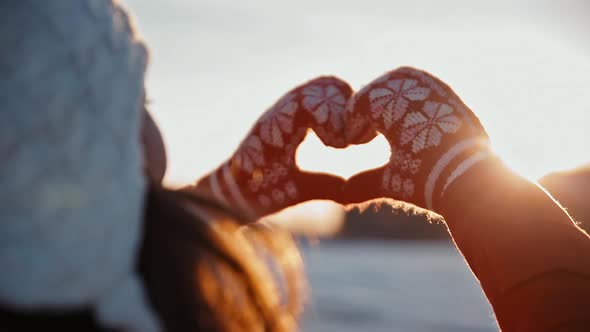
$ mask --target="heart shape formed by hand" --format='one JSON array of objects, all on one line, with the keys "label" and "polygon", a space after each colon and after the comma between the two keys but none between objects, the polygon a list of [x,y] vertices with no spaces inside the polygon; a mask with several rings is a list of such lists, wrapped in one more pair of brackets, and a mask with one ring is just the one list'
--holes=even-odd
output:
[{"label": "heart shape formed by hand", "polygon": [[[312,199],[330,199],[340,203],[357,203],[376,198],[384,197],[402,200],[431,209],[452,182],[473,165],[491,155],[487,134],[474,114],[446,84],[430,74],[413,68],[403,67],[389,72],[370,83],[355,94],[347,83],[335,77],[320,77],[291,90],[262,115],[232,157],[213,172],[198,182],[197,188],[211,192],[218,200],[228,205],[237,207],[254,218]],[[295,151],[309,129],[313,129],[325,145],[341,149],[351,144],[364,144],[381,132],[391,145],[391,159],[387,165],[358,174],[347,180],[330,174],[306,172],[299,169],[295,162]]]}]

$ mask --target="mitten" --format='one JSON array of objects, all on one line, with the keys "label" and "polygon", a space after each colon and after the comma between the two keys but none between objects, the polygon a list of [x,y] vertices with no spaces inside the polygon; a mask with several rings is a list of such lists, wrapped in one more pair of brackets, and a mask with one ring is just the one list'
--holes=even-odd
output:
[{"label": "mitten", "polygon": [[197,190],[210,192],[217,200],[244,213],[253,218],[257,218],[280,210],[289,206],[313,199],[329,199],[336,200],[344,185],[344,179],[329,174],[305,172],[297,167],[295,157],[296,149],[303,140],[308,130],[312,128],[325,145],[342,149],[347,145],[344,134],[344,109],[353,91],[348,84],[335,77],[320,77],[293,89],[286,94],[261,116],[233,155],[224,163],[197,183]]},{"label": "mitten", "polygon": [[409,67],[402,67],[387,73],[369,84],[351,98],[346,110],[347,140],[353,143],[371,138],[378,132],[388,140],[391,148],[390,162],[384,166],[358,174],[349,179],[343,193],[344,200],[350,203],[385,197],[408,202],[427,209],[436,210],[436,205],[450,185],[473,165],[491,155],[488,137],[484,129],[475,115],[447,85],[429,73]]}]

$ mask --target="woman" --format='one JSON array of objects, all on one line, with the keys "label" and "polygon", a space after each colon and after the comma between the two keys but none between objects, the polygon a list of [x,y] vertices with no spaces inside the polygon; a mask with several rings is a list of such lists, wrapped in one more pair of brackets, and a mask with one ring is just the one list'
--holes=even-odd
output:
[{"label": "woman", "polygon": [[160,185],[165,169],[165,154],[159,132],[144,108],[144,76],[147,63],[147,51],[123,9],[112,1],[10,1],[0,4],[0,40],[4,46],[0,63],[0,109],[5,119],[0,126],[0,185],[0,264],[3,272],[0,278],[0,331],[257,331],[289,331],[294,329],[300,305],[298,296],[304,285],[300,272],[300,259],[292,241],[287,235],[262,229],[238,230],[236,224],[252,221],[208,199],[188,192],[167,190]]},{"label": "woman", "polygon": [[[0,196],[0,264],[5,272],[0,279],[0,330],[245,331],[287,331],[295,329],[301,283],[299,255],[287,235],[261,230],[242,231],[234,225],[252,222],[260,216],[309,199],[328,198],[347,204],[382,197],[401,199],[433,210],[445,216],[454,239],[479,280],[495,311],[500,327],[505,331],[587,331],[590,251],[588,237],[573,224],[565,212],[542,190],[514,175],[497,161],[487,144],[487,136],[475,116],[444,83],[424,72],[405,67],[386,74],[355,94],[346,83],[330,76],[314,80],[291,91],[260,119],[233,157],[192,189],[173,192],[158,185],[165,169],[165,156],[159,134],[144,109],[143,77],[148,55],[122,8],[108,1],[84,1],[31,3],[23,1],[2,3],[0,37],[7,50],[0,62],[1,82],[0,107],[10,121],[2,121],[0,178],[3,190]],[[294,152],[309,127],[316,131],[324,143],[337,147],[366,142],[378,131],[389,139],[393,152],[389,165],[360,174],[347,181],[329,175],[300,172],[294,161]],[[241,213],[233,213],[221,203],[235,207]]]}]

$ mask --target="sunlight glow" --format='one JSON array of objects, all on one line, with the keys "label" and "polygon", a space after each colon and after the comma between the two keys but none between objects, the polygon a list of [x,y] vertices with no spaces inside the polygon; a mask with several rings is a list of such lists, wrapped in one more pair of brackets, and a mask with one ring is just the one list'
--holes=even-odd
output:
[{"label": "sunlight glow", "polygon": [[329,173],[340,176],[346,179],[356,174],[370,169],[379,167],[387,163],[390,157],[390,148],[386,139],[380,134],[371,141],[363,145],[354,145],[350,146],[345,149],[338,149],[325,146],[313,131],[310,131],[297,150],[296,157],[297,164],[300,169],[308,171]]},{"label": "sunlight glow", "polygon": [[274,214],[261,219],[261,222],[269,223],[287,229],[293,233],[317,236],[329,236],[335,234],[341,227],[345,218],[345,211],[343,207],[331,201],[316,200],[297,205],[286,209]]},{"label": "sunlight glow", "polygon": [[538,182],[539,178],[543,176],[543,174],[539,174],[533,171],[525,165],[519,165],[518,161],[511,160],[501,156],[500,154],[495,155],[502,161],[504,165],[519,176],[532,182]]}]

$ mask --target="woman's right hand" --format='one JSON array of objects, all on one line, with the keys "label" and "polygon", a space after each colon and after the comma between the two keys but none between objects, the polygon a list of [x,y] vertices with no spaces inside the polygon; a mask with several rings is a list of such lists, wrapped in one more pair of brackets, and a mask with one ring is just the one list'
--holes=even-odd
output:
[{"label": "woman's right hand", "polygon": [[[348,126],[382,133],[390,143],[392,151],[391,160],[386,166],[359,174],[348,180],[342,196],[349,202],[361,202],[372,198],[385,197],[406,201],[438,212],[445,218],[454,242],[476,276],[493,308],[502,331],[584,331],[588,329],[590,286],[590,237],[575,225],[564,210],[544,191],[536,185],[519,177],[501,163],[490,150],[487,134],[473,113],[446,84],[429,74],[412,68],[399,68],[374,81],[353,97],[347,112],[348,122],[358,121],[362,124]],[[348,134],[361,135],[352,129]]]},{"label": "woman's right hand", "polygon": [[402,67],[389,72],[370,83],[352,97],[347,109],[347,141],[355,143],[360,137],[371,138],[378,132],[388,140],[391,148],[390,162],[384,166],[358,174],[348,180],[342,195],[344,203],[357,203],[376,198],[391,198],[408,202],[427,209],[438,211],[441,198],[454,181],[473,165],[492,155],[489,145],[487,134],[478,119],[453,91],[450,87],[429,73],[409,67]]}]

